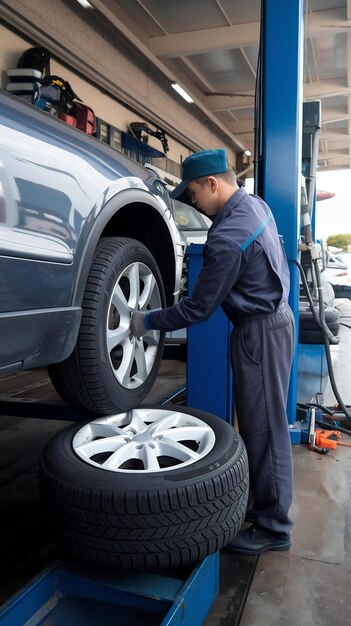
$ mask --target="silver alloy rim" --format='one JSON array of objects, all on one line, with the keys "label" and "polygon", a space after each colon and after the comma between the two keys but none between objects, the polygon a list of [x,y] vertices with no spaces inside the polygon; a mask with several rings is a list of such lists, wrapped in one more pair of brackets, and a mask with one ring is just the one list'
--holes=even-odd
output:
[{"label": "silver alloy rim", "polygon": [[211,427],[199,418],[180,412],[163,409],[148,409],[138,408],[127,412],[97,419],[82,427],[75,435],[72,443],[74,451],[82,460],[95,467],[114,472],[134,473],[147,472],[163,472],[191,465],[203,458],[208,454],[215,444],[215,434]]},{"label": "silver alloy rim", "polygon": [[135,311],[143,311],[161,308],[161,295],[154,275],[150,268],[143,263],[136,262],[127,266],[119,276],[114,287],[110,300],[108,312],[106,335],[107,347],[111,366],[114,374],[119,384],[126,389],[135,389],[144,383],[151,371],[156,358],[160,337],[160,331],[149,330],[142,338],[133,337],[130,331],[130,322],[131,314]]}]

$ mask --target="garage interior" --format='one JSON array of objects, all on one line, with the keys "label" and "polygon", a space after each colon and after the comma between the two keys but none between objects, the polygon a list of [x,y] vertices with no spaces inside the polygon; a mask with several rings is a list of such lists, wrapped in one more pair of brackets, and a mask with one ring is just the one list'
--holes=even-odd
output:
[{"label": "garage interior", "polygon": [[[260,188],[271,207],[281,204],[275,215],[290,258],[297,258],[298,208],[300,204],[300,175],[302,102],[321,101],[321,124],[318,153],[318,172],[351,168],[351,59],[351,0],[294,0],[291,7],[281,7],[278,0],[235,2],[228,0],[134,0],[93,0],[85,6],[71,0],[4,0],[0,6],[0,87],[5,90],[8,83],[7,70],[16,67],[20,55],[31,46],[45,46],[51,53],[50,72],[67,80],[82,100],[95,111],[99,140],[142,161],[150,159],[171,188],[179,180],[182,160],[197,150],[226,147],[229,161],[241,179],[253,178],[255,169],[255,91],[257,82],[261,11],[266,11],[266,56],[263,70],[266,104],[262,143],[265,163],[260,171]],[[240,556],[221,551],[219,563],[219,591],[202,623],[206,626],[275,626],[283,621],[290,626],[315,626],[351,624],[347,599],[350,568],[350,494],[351,454],[347,445],[339,445],[324,456],[311,450],[301,438],[301,423],[293,445],[294,472],[293,547],[285,553],[268,552],[260,556]],[[0,479],[1,540],[0,591],[0,624],[20,626],[51,623],[22,617],[13,622],[6,621],[7,602],[60,556],[42,524],[37,473],[38,462],[48,440],[67,425],[83,418],[79,411],[66,406],[55,391],[45,369],[23,371],[0,379],[1,442]],[[170,345],[153,388],[142,404],[169,406],[186,405],[216,413],[218,391],[213,364],[219,357],[216,336],[211,345],[211,329],[189,341],[187,361]],[[347,408],[351,405],[350,388],[350,299],[339,298],[336,305],[340,313],[339,344],[330,347],[337,388]],[[289,398],[289,421],[292,432],[296,425],[296,397],[303,382],[307,395],[300,404],[316,401],[326,408],[338,404],[330,381],[323,375],[324,389],[320,393],[321,375],[302,374],[296,358],[293,373],[295,385]],[[80,622],[72,611],[67,624],[130,624],[130,615],[97,617],[92,609]],[[139,152],[124,143],[133,123],[150,127]],[[184,599],[184,615],[179,624],[193,625],[202,600],[197,597],[189,615]],[[192,97],[189,103],[171,89],[176,82]],[[292,292],[293,311],[298,313],[298,290]],[[348,429],[348,420],[340,416],[342,426]],[[145,623],[160,624],[144,615]],[[294,14],[300,14],[300,21],[292,24]],[[159,138],[167,137],[168,151]],[[348,435],[342,434],[342,443],[349,443]],[[213,365],[202,372],[204,361]],[[289,42],[279,55],[285,38]],[[297,267],[290,269],[297,278]]]}]

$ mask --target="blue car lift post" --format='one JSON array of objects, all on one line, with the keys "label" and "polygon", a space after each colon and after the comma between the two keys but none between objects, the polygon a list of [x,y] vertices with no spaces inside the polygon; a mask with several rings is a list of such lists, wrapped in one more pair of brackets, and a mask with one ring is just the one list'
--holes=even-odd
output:
[{"label": "blue car lift post", "polygon": [[[273,212],[279,232],[283,237],[290,270],[290,290],[289,303],[294,314],[296,325],[296,336],[298,336],[299,308],[299,275],[296,263],[298,256],[298,243],[300,227],[300,201],[302,146],[303,34],[303,0],[296,0],[285,2],[278,0],[263,0],[263,52],[262,56],[263,70],[263,92],[262,115],[263,129],[262,196]],[[297,382],[298,368],[296,349],[291,376],[287,407],[287,412],[292,443],[301,443],[301,424],[296,420]]]},{"label": "blue car lift post", "polygon": [[[187,571],[161,574],[145,573],[128,574],[100,571],[74,564],[57,563],[41,574],[0,610],[0,626],[61,626],[65,623],[83,626],[115,626],[129,623],[135,626],[201,626],[218,592],[219,578],[219,554],[215,553]],[[299,165],[301,161],[301,120],[303,1],[262,0],[264,29],[263,69],[263,127],[264,135],[263,196],[273,211],[279,231],[283,234],[291,273],[291,305],[298,322],[298,276],[296,268],[299,206]],[[232,379],[229,361],[229,338],[231,328],[221,311],[216,311],[209,321],[188,330],[187,404],[212,412],[232,423],[233,413]],[[297,366],[295,358],[289,394],[288,415],[292,433],[295,428],[297,376]],[[201,266],[201,246],[196,246],[189,258],[189,280],[194,282]],[[285,64],[282,71],[282,58]]]}]

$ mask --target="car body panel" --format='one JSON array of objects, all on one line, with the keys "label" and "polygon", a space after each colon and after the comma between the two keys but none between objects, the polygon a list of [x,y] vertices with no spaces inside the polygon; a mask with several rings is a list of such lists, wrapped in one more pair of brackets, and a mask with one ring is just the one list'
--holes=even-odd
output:
[{"label": "car body panel", "polygon": [[[80,310],[86,279],[98,240],[120,209],[127,212],[129,205],[135,211],[152,213],[154,224],[165,230],[163,256],[171,259],[167,272],[172,274],[168,281],[172,294],[177,294],[181,275],[183,247],[173,216],[172,203],[165,188],[155,175],[136,162],[106,145],[14,96],[0,90],[0,288],[2,295],[0,302],[0,337],[11,327],[12,345],[3,342],[0,351],[0,368],[20,361],[33,366],[50,364],[66,358],[74,346],[79,328]],[[117,220],[109,235],[134,237],[132,229],[129,235],[124,216],[124,232],[120,235]],[[43,316],[56,321],[62,331],[56,339],[50,328],[52,322],[44,323]],[[21,341],[17,341],[15,334],[16,318],[21,329]],[[34,341],[22,341],[25,327]],[[157,256],[154,237],[150,249]],[[41,356],[37,360],[39,344]],[[57,321],[61,314],[62,323]]]}]

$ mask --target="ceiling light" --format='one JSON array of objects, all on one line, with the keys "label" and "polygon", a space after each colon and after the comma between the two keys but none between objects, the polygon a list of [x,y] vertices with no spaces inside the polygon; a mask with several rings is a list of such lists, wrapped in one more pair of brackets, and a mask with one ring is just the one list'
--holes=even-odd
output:
[{"label": "ceiling light", "polygon": [[194,102],[190,95],[177,83],[172,83],[171,85],[174,90],[181,95],[183,99],[190,103],[192,103]]},{"label": "ceiling light", "polygon": [[81,6],[82,6],[86,9],[94,9],[94,8],[90,2],[87,1],[89,0],[77,0]]},{"label": "ceiling light", "polygon": [[250,157],[251,155],[251,151],[249,150],[245,150],[244,153],[246,156]]}]

